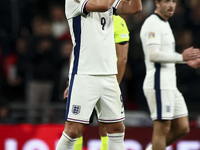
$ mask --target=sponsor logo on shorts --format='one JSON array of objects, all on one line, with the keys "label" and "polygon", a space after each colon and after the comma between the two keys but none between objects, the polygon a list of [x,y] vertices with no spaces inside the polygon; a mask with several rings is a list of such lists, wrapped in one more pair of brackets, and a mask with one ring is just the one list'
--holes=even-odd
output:
[{"label": "sponsor logo on shorts", "polygon": [[81,106],[77,105],[73,105],[72,109],[72,113],[75,115],[79,114],[81,109]]},{"label": "sponsor logo on shorts", "polygon": [[166,112],[170,112],[171,111],[170,106],[166,106]]}]

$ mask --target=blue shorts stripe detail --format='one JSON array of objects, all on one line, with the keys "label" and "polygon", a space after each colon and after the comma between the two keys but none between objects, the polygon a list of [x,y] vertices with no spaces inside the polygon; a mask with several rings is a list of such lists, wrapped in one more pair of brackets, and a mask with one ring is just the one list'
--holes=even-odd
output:
[{"label": "blue shorts stripe detail", "polygon": [[71,94],[74,80],[74,78],[75,74],[74,76],[72,73],[70,82],[69,87],[68,96],[67,100],[66,113],[65,120],[67,120],[69,112],[70,103],[71,99]]},{"label": "blue shorts stripe detail", "polygon": [[69,112],[70,103],[71,99],[71,95],[74,79],[75,74],[77,74],[78,67],[79,57],[80,52],[81,38],[81,16],[76,16],[78,17],[73,18],[73,29],[75,40],[76,46],[75,44],[74,51],[74,57],[73,68],[70,81],[69,88],[68,97],[66,109],[66,113],[65,120],[67,120]]},{"label": "blue shorts stripe detail", "polygon": [[162,119],[162,106],[161,97],[160,82],[160,72],[161,64],[157,63],[155,63],[155,67],[156,69],[154,79],[154,85],[156,97],[157,112],[157,119]]},{"label": "blue shorts stripe detail", "polygon": [[161,97],[161,93],[160,89],[156,89],[155,91],[156,93],[156,97],[157,111],[157,119],[162,119],[162,108]]}]

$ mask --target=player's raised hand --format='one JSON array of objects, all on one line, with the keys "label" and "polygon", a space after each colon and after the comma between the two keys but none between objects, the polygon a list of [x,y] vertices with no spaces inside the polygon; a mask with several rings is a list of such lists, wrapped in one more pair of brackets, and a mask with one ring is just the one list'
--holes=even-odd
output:
[{"label": "player's raised hand", "polygon": [[186,62],[188,66],[193,67],[191,68],[196,68],[200,67],[200,58],[195,58],[197,59],[190,60]]},{"label": "player's raised hand", "polygon": [[185,49],[182,54],[183,56],[183,60],[186,61],[192,60],[200,57],[200,50],[197,48],[190,47],[190,48]]}]

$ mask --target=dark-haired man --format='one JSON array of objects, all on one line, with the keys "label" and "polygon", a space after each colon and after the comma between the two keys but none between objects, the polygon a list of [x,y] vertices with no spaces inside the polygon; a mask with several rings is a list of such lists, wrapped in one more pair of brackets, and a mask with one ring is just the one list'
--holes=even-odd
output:
[{"label": "dark-haired man", "polygon": [[145,58],[146,71],[146,75],[143,86],[144,93],[148,104],[153,122],[153,129],[152,144],[146,150],[165,150],[166,146],[170,145],[183,136],[189,132],[188,113],[187,107],[185,103],[184,99],[182,95],[177,88],[176,81],[176,74],[175,63],[186,63],[190,66],[194,68],[198,67],[200,63],[199,56],[200,58],[200,53],[199,49],[191,47],[184,50],[182,54],[177,53],[175,50],[175,40],[171,29],[169,24],[167,20],[173,16],[176,6],[176,0],[155,0],[156,4],[156,8],[155,13],[149,16],[145,21],[141,29],[140,35],[142,42]]}]

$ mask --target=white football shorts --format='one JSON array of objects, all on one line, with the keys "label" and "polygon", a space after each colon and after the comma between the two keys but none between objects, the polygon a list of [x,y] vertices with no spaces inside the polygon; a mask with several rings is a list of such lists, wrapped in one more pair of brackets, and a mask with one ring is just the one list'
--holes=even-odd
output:
[{"label": "white football shorts", "polygon": [[66,112],[66,115],[65,120],[74,122],[78,122],[86,124],[88,124],[93,110],[95,108],[97,112],[98,117],[98,121],[103,122],[110,123],[115,122],[119,122],[125,119],[125,114],[124,109],[123,102],[120,89],[115,75],[80,75],[74,74],[76,75],[69,75],[71,76],[70,81]]},{"label": "white football shorts", "polygon": [[152,120],[158,120],[156,119],[167,120],[172,120],[176,118],[180,118],[186,116],[188,116],[188,112],[186,104],[184,99],[181,93],[177,90],[157,90],[145,89],[143,90],[147,101],[151,115]]}]

